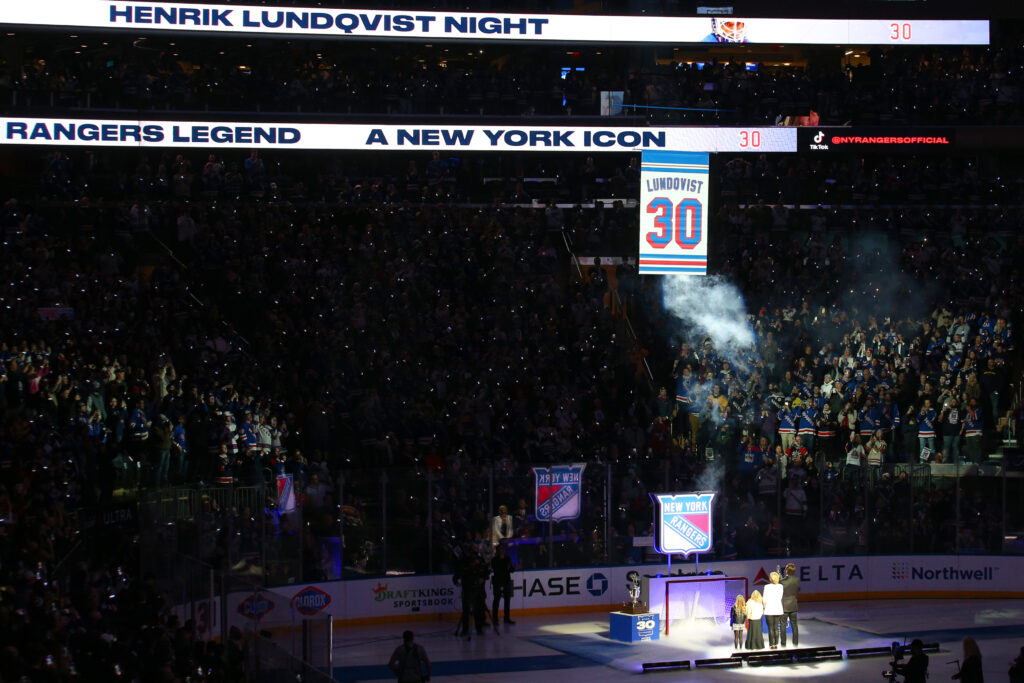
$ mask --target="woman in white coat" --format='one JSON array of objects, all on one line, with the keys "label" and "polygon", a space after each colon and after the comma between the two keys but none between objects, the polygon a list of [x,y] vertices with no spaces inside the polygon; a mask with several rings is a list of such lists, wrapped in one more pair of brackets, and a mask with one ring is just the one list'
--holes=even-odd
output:
[{"label": "woman in white coat", "polygon": [[783,622],[781,618],[784,613],[782,603],[783,587],[780,583],[780,573],[772,571],[769,576],[771,583],[765,585],[763,593],[764,611],[768,626],[769,644],[771,649],[777,649],[780,638],[779,628]]}]

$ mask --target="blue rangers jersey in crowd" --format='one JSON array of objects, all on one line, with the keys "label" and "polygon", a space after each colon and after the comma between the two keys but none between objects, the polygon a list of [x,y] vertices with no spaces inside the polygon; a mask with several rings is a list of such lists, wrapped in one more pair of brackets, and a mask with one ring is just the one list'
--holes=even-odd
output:
[{"label": "blue rangers jersey in crowd", "polygon": [[858,418],[859,426],[859,433],[863,436],[871,436],[875,431],[881,427],[881,408],[875,404],[860,410]]},{"label": "blue rangers jersey in crowd", "polygon": [[964,424],[965,436],[971,437],[976,436],[981,436],[983,427],[982,424],[982,412],[980,408],[973,409],[969,408],[965,411]]},{"label": "blue rangers jersey in crowd", "polygon": [[129,429],[131,433],[131,437],[135,440],[139,441],[148,439],[149,433],[149,427],[150,423],[146,414],[142,409],[137,408],[132,411],[129,421]]},{"label": "blue rangers jersey in crowd", "polygon": [[815,434],[818,411],[813,405],[807,405],[800,413],[798,429],[798,434]]},{"label": "blue rangers jersey in crowd", "polygon": [[676,375],[676,393],[675,400],[679,403],[687,405],[691,404],[692,390],[692,376],[687,376],[681,373]]},{"label": "blue rangers jersey in crowd", "polygon": [[796,408],[785,409],[784,407],[778,414],[779,422],[779,427],[778,432],[781,434],[795,434],[797,429],[797,423],[800,410]]},{"label": "blue rangers jersey in crowd", "polygon": [[935,408],[930,408],[920,412],[918,416],[919,426],[918,434],[920,438],[930,438],[935,436],[934,425],[937,415]]},{"label": "blue rangers jersey in crowd", "polygon": [[248,420],[244,420],[238,427],[237,434],[237,439],[240,452],[245,453],[247,450],[257,448],[258,441],[251,424]]},{"label": "blue rangers jersey in crowd", "polygon": [[180,424],[174,426],[172,433],[172,441],[183,453],[187,452],[186,439],[186,434],[184,426]]},{"label": "blue rangers jersey in crowd", "polygon": [[880,421],[881,428],[885,430],[891,430],[899,427],[901,423],[900,413],[898,407],[895,403],[888,403],[882,406]]}]

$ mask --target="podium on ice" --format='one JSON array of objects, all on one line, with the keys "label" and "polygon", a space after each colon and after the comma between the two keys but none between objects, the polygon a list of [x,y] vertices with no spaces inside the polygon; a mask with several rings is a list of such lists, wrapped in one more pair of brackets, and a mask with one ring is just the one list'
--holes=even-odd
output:
[{"label": "podium on ice", "polygon": [[634,614],[616,611],[610,613],[609,623],[610,627],[610,639],[625,642],[637,642],[658,640],[660,636],[660,615],[656,613]]}]

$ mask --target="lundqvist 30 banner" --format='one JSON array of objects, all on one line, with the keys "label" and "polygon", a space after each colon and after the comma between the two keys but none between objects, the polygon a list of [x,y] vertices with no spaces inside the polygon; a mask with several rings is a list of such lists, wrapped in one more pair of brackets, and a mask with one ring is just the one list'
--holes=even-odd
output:
[{"label": "lundqvist 30 banner", "polygon": [[536,499],[535,516],[538,521],[559,521],[577,519],[580,514],[581,505],[582,477],[586,464],[581,462],[572,464],[554,465],[547,467],[534,467]]},{"label": "lundqvist 30 banner", "polygon": [[709,154],[695,152],[643,151],[641,166],[641,189],[638,273],[643,274],[666,274],[700,276],[707,274],[708,233],[708,200]]},{"label": "lundqvist 30 banner", "polygon": [[990,42],[988,20],[871,20],[705,17],[623,16],[473,13],[364,9],[340,9],[238,5],[229,6],[191,3],[107,2],[96,0],[34,0],[30,2],[7,1],[0,4],[0,24],[112,29],[133,31],[171,30],[205,33],[283,34],[305,36],[446,39],[655,43],[697,43],[702,42],[790,44],[875,45],[912,44],[986,45]]},{"label": "lundqvist 30 banner", "polygon": [[183,121],[41,118],[0,118],[0,144],[90,146],[159,147],[322,149],[327,150],[417,150],[613,152],[653,149],[687,149],[714,152],[795,152],[797,147],[797,129],[780,127],[744,128],[692,127],[656,128],[541,126],[462,126],[272,123],[236,121]]},{"label": "lundqvist 30 banner", "polygon": [[671,494],[650,494],[655,504],[655,549],[664,554],[682,554],[687,557],[690,553],[709,552],[713,546],[712,503],[715,496],[715,492],[695,492]]}]

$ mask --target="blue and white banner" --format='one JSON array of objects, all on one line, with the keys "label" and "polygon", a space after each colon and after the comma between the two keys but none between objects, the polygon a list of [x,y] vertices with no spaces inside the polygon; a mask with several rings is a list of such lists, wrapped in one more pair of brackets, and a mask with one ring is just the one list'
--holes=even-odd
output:
[{"label": "blue and white banner", "polygon": [[538,521],[559,521],[576,519],[580,516],[582,476],[586,463],[572,463],[574,464],[555,465],[548,467],[534,467],[536,500],[535,516]]},{"label": "blue and white banner", "polygon": [[439,150],[480,151],[609,152],[679,149],[712,152],[795,152],[797,148],[797,129],[782,127],[691,127],[509,126],[395,125],[222,121],[165,121],[157,120],[0,117],[0,144],[82,146],[205,148],[255,148],[347,150]]},{"label": "blue and white banner", "polygon": [[643,274],[668,274],[694,276],[707,275],[709,191],[709,157],[708,153],[673,151],[646,151],[642,153],[641,172],[641,187],[638,273]]},{"label": "blue and white banner", "polygon": [[133,32],[178,31],[213,34],[271,34],[316,37],[496,41],[530,41],[638,43],[728,43],[862,45],[938,44],[959,45],[989,44],[989,21],[985,20],[884,20],[635,16],[445,12],[374,9],[332,9],[320,7],[279,7],[166,2],[107,2],[99,0],[40,0],[0,2],[0,24],[76,28],[113,29]]},{"label": "blue and white banner", "polygon": [[650,494],[655,504],[655,548],[662,554],[682,554],[686,556],[692,553],[709,552],[713,546],[712,503],[716,494],[712,492],[695,492],[691,493],[661,494]]}]

